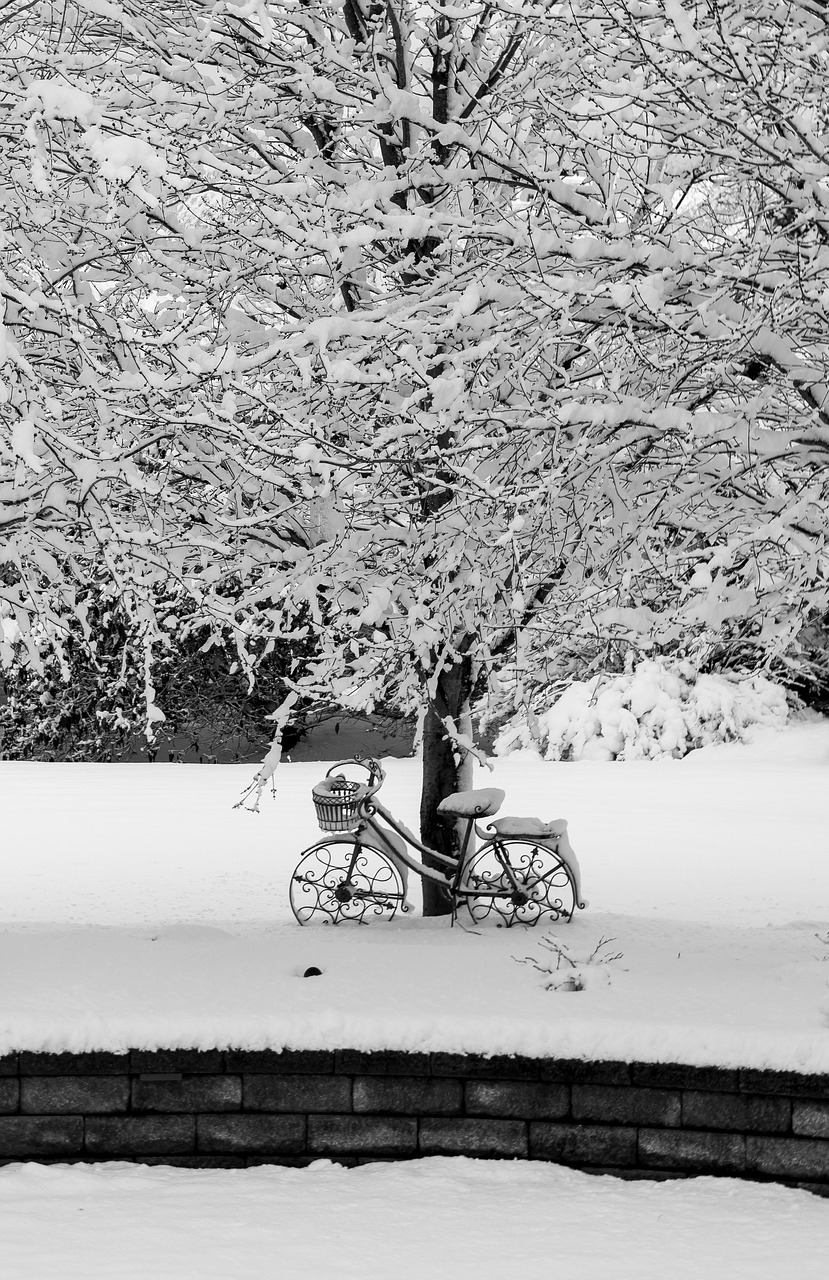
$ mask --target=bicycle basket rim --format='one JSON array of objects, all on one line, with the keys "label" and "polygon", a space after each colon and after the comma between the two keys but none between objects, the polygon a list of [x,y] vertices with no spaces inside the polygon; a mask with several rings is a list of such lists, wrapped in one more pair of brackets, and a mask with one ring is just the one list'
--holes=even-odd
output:
[{"label": "bicycle basket rim", "polygon": [[340,777],[326,778],[313,786],[312,793],[313,798],[329,804],[335,802],[350,805],[356,805],[369,788],[363,784]]}]

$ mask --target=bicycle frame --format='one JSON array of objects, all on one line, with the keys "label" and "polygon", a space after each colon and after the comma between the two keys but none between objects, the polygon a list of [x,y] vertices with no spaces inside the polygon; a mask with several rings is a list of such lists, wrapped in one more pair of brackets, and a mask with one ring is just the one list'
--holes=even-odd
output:
[{"label": "bicycle frame", "polygon": [[397,854],[410,870],[423,877],[431,879],[444,886],[451,888],[462,866],[464,854],[470,837],[468,832],[459,858],[445,855],[422,844],[405,825],[395,818],[387,808],[375,799],[362,803],[357,809],[365,828],[375,833],[382,839],[385,833],[383,829],[376,820],[375,814],[379,815],[408,845],[418,849],[421,853],[442,863],[452,870],[452,875],[448,876],[439,870],[427,866],[404,850],[397,849]]},{"label": "bicycle frame", "polygon": [[[579,902],[577,883],[558,847],[558,836],[522,834],[520,827],[509,834],[480,830],[476,820],[497,812],[489,800],[469,796],[453,817],[467,822],[458,854],[445,854],[424,844],[376,798],[386,774],[376,761],[356,758],[333,765],[313,794],[321,826],[329,834],[303,853],[292,880],[292,908],[301,924],[317,914],[336,923],[339,918],[363,920],[364,915],[408,910],[406,884],[408,871],[441,886],[451,898],[453,923],[462,902],[477,921],[491,914],[498,924],[535,923],[541,918],[570,919]],[[368,785],[354,783],[336,771],[353,764],[369,772]],[[433,865],[427,865],[409,850],[416,850]],[[482,841],[476,848],[473,836]]]},{"label": "bicycle frame", "polygon": [[[476,829],[475,817],[469,817],[461,849],[457,857],[445,855],[423,844],[377,800],[365,801],[358,811],[366,810],[360,814],[366,827],[383,840],[384,830],[376,821],[372,810],[379,814],[406,843],[418,849],[425,855],[443,863],[453,871],[451,877],[420,862],[405,851],[395,847],[395,853],[408,867],[422,878],[426,877],[447,888],[455,899],[489,896],[478,887],[473,890],[465,888],[460,883],[472,836]],[[511,867],[498,848],[501,843],[497,835],[485,836],[485,843],[490,846],[501,864],[513,890],[518,893],[519,886]],[[501,896],[492,890],[491,896]]]}]

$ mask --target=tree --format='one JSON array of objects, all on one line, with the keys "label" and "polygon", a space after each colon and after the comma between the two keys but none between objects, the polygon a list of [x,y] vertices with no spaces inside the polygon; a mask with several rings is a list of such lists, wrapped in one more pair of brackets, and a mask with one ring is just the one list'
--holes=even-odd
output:
[{"label": "tree", "polygon": [[151,605],[160,578],[176,582],[196,623],[233,647],[254,678],[258,643],[309,641],[315,651],[290,696],[320,694],[363,709],[379,699],[424,712],[423,839],[444,850],[454,837],[434,820],[435,801],[467,782],[472,759],[471,700],[507,672],[516,705],[538,654],[559,671],[583,647],[752,643],[759,664],[790,653],[804,611],[826,614],[827,301],[826,12],[821,4],[635,2],[424,3],[303,0],[299,3],[12,4],[3,67],[4,298],[9,441],[1,492],[8,543],[3,593],[20,644],[58,636],[102,565],[145,634],[149,688],[160,623]]},{"label": "tree", "polygon": [[[0,673],[0,757],[7,759],[98,761],[144,759],[211,761],[261,758],[273,732],[267,716],[285,696],[284,673],[302,664],[303,645],[281,646],[262,659],[255,652],[266,644],[260,637],[251,654],[256,663],[256,681],[252,688],[243,667],[225,645],[204,643],[204,626],[193,630],[189,618],[189,601],[160,587],[152,605],[161,633],[150,654],[146,644],[147,630],[129,617],[111,583],[104,577],[82,602],[84,629],[78,619],[66,619],[59,648],[42,643],[34,661],[22,654]],[[292,727],[299,738],[310,717],[295,715]]]}]

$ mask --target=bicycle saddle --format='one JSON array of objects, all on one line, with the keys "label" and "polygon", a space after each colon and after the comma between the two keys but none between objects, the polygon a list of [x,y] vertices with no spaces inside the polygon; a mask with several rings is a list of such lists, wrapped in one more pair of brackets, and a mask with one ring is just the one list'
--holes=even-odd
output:
[{"label": "bicycle saddle", "polygon": [[442,815],[463,818],[474,818],[491,816],[498,812],[505,798],[505,792],[499,788],[481,788],[451,794],[443,799],[437,807],[437,812]]},{"label": "bicycle saddle", "polygon": [[537,839],[558,839],[567,832],[567,820],[559,819],[546,822],[534,817],[505,817],[489,825],[499,836],[507,837]]}]

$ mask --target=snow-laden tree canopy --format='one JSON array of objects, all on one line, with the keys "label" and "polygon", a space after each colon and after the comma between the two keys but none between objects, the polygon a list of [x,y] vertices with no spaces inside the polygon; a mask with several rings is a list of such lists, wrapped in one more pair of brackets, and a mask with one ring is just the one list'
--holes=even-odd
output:
[{"label": "snow-laden tree canopy", "polygon": [[244,662],[255,636],[272,644],[310,628],[317,649],[301,686],[352,705],[428,703],[457,733],[472,685],[510,661],[519,697],[528,648],[550,659],[613,639],[680,646],[750,620],[762,654],[785,653],[806,610],[826,610],[826,463],[829,456],[829,142],[825,93],[829,28],[821,1],[492,0],[458,4],[324,0],[8,2],[0,60],[2,244],[2,591],[7,643],[36,648],[85,610],[90,584],[102,573],[114,580],[151,653],[166,641],[157,605],[160,585],[187,601],[192,625],[233,639]]}]

